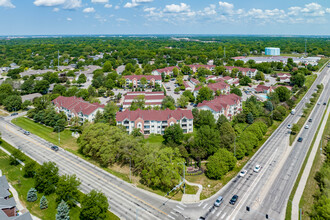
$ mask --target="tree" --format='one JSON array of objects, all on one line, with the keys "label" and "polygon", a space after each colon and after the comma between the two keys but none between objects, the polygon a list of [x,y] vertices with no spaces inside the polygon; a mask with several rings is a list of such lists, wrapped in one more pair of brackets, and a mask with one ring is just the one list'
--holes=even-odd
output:
[{"label": "tree", "polygon": [[70,210],[68,205],[67,205],[65,201],[62,200],[59,204],[57,208],[56,220],[69,220],[70,218],[69,214]]},{"label": "tree", "polygon": [[299,126],[297,124],[293,124],[291,130],[292,134],[296,135],[295,134],[299,131]]},{"label": "tree", "polygon": [[44,162],[38,169],[35,176],[35,188],[40,192],[44,192],[46,196],[52,193],[55,192],[56,185],[58,181],[59,177],[58,173],[59,169],[58,168],[54,162]]},{"label": "tree", "polygon": [[2,105],[5,99],[9,96],[13,94],[13,89],[11,85],[6,83],[2,83],[0,86],[0,105]]},{"label": "tree", "polygon": [[181,94],[183,95],[187,97],[188,97],[190,102],[194,102],[195,100],[195,98],[192,92],[188,90],[186,90]]},{"label": "tree", "polygon": [[176,77],[178,76],[179,72],[178,68],[174,67],[173,70],[173,76]]},{"label": "tree", "polygon": [[273,105],[271,101],[266,101],[265,105],[265,109],[269,111],[273,111]]},{"label": "tree", "polygon": [[189,99],[187,96],[181,95],[179,99],[177,101],[177,105],[181,107],[182,108],[183,108],[187,107]]},{"label": "tree", "polygon": [[93,190],[82,198],[81,206],[80,219],[89,220],[102,219],[106,219],[108,215],[107,211],[109,207],[108,201],[106,196],[100,192],[95,191],[97,190]]},{"label": "tree", "polygon": [[255,78],[255,79],[259,81],[259,80],[264,81],[265,79],[265,77],[263,73],[259,71],[256,75]]},{"label": "tree", "polygon": [[214,154],[219,148],[220,146],[220,140],[221,142],[220,136],[218,131],[212,128],[211,128],[207,125],[203,125],[197,131],[196,137],[195,140],[195,145],[204,150],[207,154],[203,156]]},{"label": "tree", "polygon": [[131,104],[130,109],[132,111],[134,111],[138,109],[144,109],[145,105],[145,96],[143,95],[139,95],[135,98],[134,98]]},{"label": "tree", "polygon": [[44,209],[48,208],[48,202],[45,196],[43,195],[40,200],[40,204],[39,205],[40,209]]},{"label": "tree", "polygon": [[37,200],[37,190],[34,188],[30,188],[30,189],[27,194],[27,201],[29,202],[33,202]]},{"label": "tree", "polygon": [[141,83],[142,87],[145,87],[146,83],[147,85],[147,81],[146,77],[142,77],[140,80],[140,85]]},{"label": "tree", "polygon": [[247,76],[245,76],[239,80],[239,84],[243,86],[247,86],[248,84],[252,82],[250,78]]},{"label": "tree", "polygon": [[248,124],[252,124],[254,120],[253,114],[250,112],[247,114],[247,122]]},{"label": "tree", "polygon": [[69,207],[73,207],[75,204],[75,202],[79,200],[79,192],[78,188],[81,183],[81,182],[74,174],[72,175],[64,175],[60,177],[57,183],[56,192],[57,197],[56,200],[57,202],[64,201],[66,202]]},{"label": "tree", "polygon": [[183,139],[183,131],[179,124],[175,124],[170,126],[165,129],[163,137],[164,139],[163,143],[166,145],[170,145],[170,146],[174,144],[177,145],[181,144],[181,143]]},{"label": "tree", "polygon": [[242,94],[241,90],[235,87],[236,88],[231,89],[230,93],[236,94],[237,95],[241,97],[242,95]]},{"label": "tree", "polygon": [[21,109],[22,102],[22,98],[20,96],[16,95],[12,95],[8,96],[3,102],[4,107],[5,106],[8,111],[17,111]]},{"label": "tree", "polygon": [[276,87],[275,91],[279,98],[280,102],[282,102],[287,101],[290,97],[290,90],[287,88],[283,86],[281,86],[277,88]]},{"label": "tree", "polygon": [[112,65],[110,61],[106,61],[103,66],[103,72],[111,72],[112,70]]},{"label": "tree", "polygon": [[136,128],[135,127],[131,133],[132,136],[135,137],[143,137],[143,134],[142,134],[140,129]]},{"label": "tree", "polygon": [[14,149],[14,150],[11,155],[10,158],[10,165],[15,165],[15,166],[19,164],[19,160],[22,161],[24,161],[24,154],[18,149]]},{"label": "tree", "polygon": [[103,116],[107,122],[111,125],[115,125],[116,121],[115,122],[116,113],[117,113],[119,109],[117,105],[113,102],[112,101],[110,102],[106,105],[104,109]]},{"label": "tree", "polygon": [[201,110],[195,119],[195,116],[194,119],[194,124],[196,128],[199,128],[204,125],[208,125],[211,128],[215,128],[215,120],[211,111],[207,110]]},{"label": "tree", "polygon": [[236,164],[236,159],[232,153],[225,149],[221,148],[214,155],[209,157],[208,159],[208,163],[206,164],[207,170],[206,174],[209,178],[218,180],[222,178],[226,173],[234,168]]},{"label": "tree", "polygon": [[25,94],[29,94],[33,93],[34,89],[34,80],[30,78],[31,79],[29,79],[25,81],[24,82],[21,86],[22,87],[20,87],[23,93]]},{"label": "tree", "polygon": [[24,172],[23,176],[28,178],[32,178],[34,177],[36,173],[37,163],[35,161],[31,160],[32,161],[27,162],[23,168],[23,174]]},{"label": "tree", "polygon": [[292,75],[290,79],[291,84],[296,85],[299,87],[302,87],[304,84],[306,79],[304,75],[300,73],[297,74],[293,75]]},{"label": "tree", "polygon": [[37,81],[34,88],[35,92],[43,94],[46,94],[48,92],[49,86],[49,82],[46,80],[39,80],[41,81]]},{"label": "tree", "polygon": [[227,118],[225,117],[227,116],[221,115],[220,115],[217,121],[217,124],[216,125],[219,130],[222,125],[223,124],[227,122],[229,122]]},{"label": "tree", "polygon": [[221,126],[219,130],[221,140],[220,145],[220,147],[224,148],[228,148],[226,149],[231,150],[230,147],[231,144],[234,143],[235,137],[235,132],[230,123],[228,122],[224,122]]},{"label": "tree", "polygon": [[201,88],[198,93],[196,100],[197,103],[201,103],[205,100],[212,100],[213,98],[213,92],[209,87],[205,86]]},{"label": "tree", "polygon": [[85,74],[80,74],[78,78],[77,83],[80,84],[86,83],[87,78]]},{"label": "tree", "polygon": [[174,98],[170,96],[166,96],[162,101],[161,107],[163,108],[161,109],[166,109],[168,108],[172,110],[176,109],[175,108],[175,102]]},{"label": "tree", "polygon": [[220,76],[218,75],[223,75],[226,71],[225,67],[223,66],[218,66],[216,67],[215,68],[215,75]]},{"label": "tree", "polygon": [[60,132],[64,130],[67,122],[64,118],[57,120],[55,125],[53,129],[54,132]]}]

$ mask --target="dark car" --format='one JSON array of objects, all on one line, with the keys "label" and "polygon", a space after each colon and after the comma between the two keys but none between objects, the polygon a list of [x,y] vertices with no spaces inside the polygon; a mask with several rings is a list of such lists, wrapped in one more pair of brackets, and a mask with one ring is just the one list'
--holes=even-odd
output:
[{"label": "dark car", "polygon": [[302,142],[303,140],[302,136],[301,138],[300,136],[298,139],[298,142]]},{"label": "dark car", "polygon": [[312,122],[312,118],[311,118],[307,121]]},{"label": "dark car", "polygon": [[237,194],[236,196],[235,194],[231,199],[229,203],[233,205],[235,205],[236,201],[237,203],[238,198]]},{"label": "dark car", "polygon": [[16,112],[14,113],[12,113],[11,116],[15,116],[19,114]]},{"label": "dark car", "polygon": [[326,102],[324,102],[323,105],[326,105]]},{"label": "dark car", "polygon": [[55,151],[58,151],[59,149],[59,147],[54,145],[55,146],[51,146],[51,149]]},{"label": "dark car", "polygon": [[28,131],[24,131],[25,136],[26,135],[30,135],[30,132]]}]

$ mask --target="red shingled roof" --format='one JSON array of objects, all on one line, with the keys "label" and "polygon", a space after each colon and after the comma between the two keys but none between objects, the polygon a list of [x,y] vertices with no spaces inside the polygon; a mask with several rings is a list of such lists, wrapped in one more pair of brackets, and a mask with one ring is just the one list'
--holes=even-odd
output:
[{"label": "red shingled roof", "polygon": [[[208,87],[215,92],[215,91],[220,90],[226,89],[226,88],[230,86],[226,83],[222,81],[218,81],[220,82],[207,84]],[[202,87],[200,86],[198,87],[196,87],[194,91],[197,91],[201,89]]]},{"label": "red shingled roof", "polygon": [[128,75],[123,77],[126,79],[134,80],[133,79],[139,80],[144,77],[148,80],[153,80],[151,79],[158,80],[162,80],[161,76],[159,75]]},{"label": "red shingled roof", "polygon": [[174,68],[178,68],[176,69],[180,70],[180,67],[176,66],[172,66],[170,67],[166,67],[161,69],[157,69],[153,71],[158,71],[159,73],[166,72],[172,72]]},{"label": "red shingled roof", "polygon": [[241,97],[240,97],[235,94],[229,94],[227,95],[221,95],[210,101],[206,101],[206,100],[201,103],[200,103],[196,106],[199,107],[207,106],[213,110],[217,112],[221,111],[222,109],[226,109],[228,105],[233,105],[238,104],[238,103],[241,99]]},{"label": "red shingled roof", "polygon": [[215,65],[207,65],[195,64],[193,65],[187,65],[191,68],[197,68],[195,69],[202,68],[207,68],[205,69],[215,68]]},{"label": "red shingled roof", "polygon": [[197,79],[194,78],[190,78],[190,81],[196,84],[196,85],[200,83]]},{"label": "red shingled roof", "polygon": [[184,116],[188,119],[193,119],[192,111],[190,110],[184,110],[180,109],[172,110],[166,109],[168,110],[141,110],[139,109],[135,111],[126,110],[122,112],[117,112],[116,117],[116,121],[122,121],[125,119],[127,119],[131,121],[135,121],[136,119],[141,118],[145,120],[165,121],[173,117],[177,120],[181,120]]},{"label": "red shingled roof", "polygon": [[76,114],[80,112],[85,115],[89,115],[99,108],[104,108],[104,105],[101,105],[97,103],[92,103],[94,104],[85,101],[81,98],[75,97],[76,96],[70,97],[59,96],[51,102],[59,108],[61,107],[65,108]]}]

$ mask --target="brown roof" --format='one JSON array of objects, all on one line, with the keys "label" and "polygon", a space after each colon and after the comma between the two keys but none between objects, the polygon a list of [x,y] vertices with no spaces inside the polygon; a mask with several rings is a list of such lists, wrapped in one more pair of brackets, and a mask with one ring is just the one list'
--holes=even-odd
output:
[{"label": "brown roof", "polygon": [[144,77],[147,79],[145,80],[153,80],[151,79],[158,80],[162,80],[161,76],[159,75],[128,75],[123,77],[126,79],[134,80],[133,79],[139,80]]},{"label": "brown roof", "polygon": [[58,107],[62,107],[67,109],[76,114],[80,112],[85,115],[89,115],[99,108],[104,108],[104,105],[99,104],[97,103],[93,103],[93,104],[83,100],[82,98],[74,97],[76,96],[70,97],[59,96],[51,102]]},{"label": "brown roof", "polygon": [[[207,84],[208,87],[215,92],[215,91],[220,90],[227,89],[225,88],[229,87],[229,85],[221,80],[222,81],[216,82],[218,83],[213,83]],[[198,87],[196,87],[194,91],[197,91],[201,89],[202,87],[200,86]]]},{"label": "brown roof", "polygon": [[172,67],[167,67],[160,69],[153,70],[158,72],[160,73],[165,72],[172,72],[174,68],[178,68],[176,69],[180,70],[180,67],[176,66],[170,66]]},{"label": "brown roof", "polygon": [[167,109],[165,110],[141,110],[139,109],[135,111],[126,110],[122,112],[117,112],[116,116],[116,120],[117,122],[122,121],[125,119],[127,119],[131,121],[135,121],[136,119],[141,118],[145,120],[165,121],[173,117],[177,120],[179,120],[185,117],[188,119],[193,119],[192,111],[190,110],[184,110],[180,109],[172,110]]},{"label": "brown roof", "polygon": [[242,98],[235,94],[229,94],[227,95],[221,95],[216,98],[215,99],[210,101],[206,101],[206,100],[201,103],[198,104],[197,107],[207,106],[213,110],[218,112],[222,110],[227,108],[227,106],[238,104],[238,103],[241,99]]}]

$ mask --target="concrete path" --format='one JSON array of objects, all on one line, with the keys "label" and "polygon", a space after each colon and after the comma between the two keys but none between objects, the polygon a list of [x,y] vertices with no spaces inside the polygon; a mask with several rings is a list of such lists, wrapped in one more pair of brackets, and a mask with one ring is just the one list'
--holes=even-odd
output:
[{"label": "concrete path", "polygon": [[316,154],[321,140],[330,111],[329,105],[328,107],[325,116],[318,133],[311,152],[304,170],[299,183],[292,202],[292,209],[291,218],[292,220],[299,219],[299,203],[309,176],[313,163]]},{"label": "concrete path", "polygon": [[200,201],[200,195],[202,191],[203,187],[202,185],[194,183],[191,183],[186,180],[185,179],[185,183],[188,185],[193,186],[198,186],[199,189],[198,190],[196,194],[184,194],[182,197],[181,202],[184,203],[195,203]]}]

